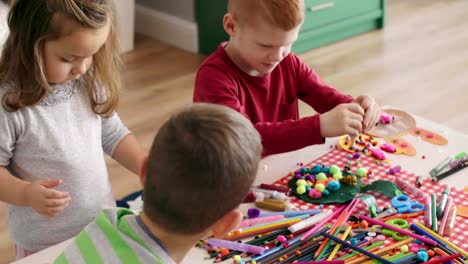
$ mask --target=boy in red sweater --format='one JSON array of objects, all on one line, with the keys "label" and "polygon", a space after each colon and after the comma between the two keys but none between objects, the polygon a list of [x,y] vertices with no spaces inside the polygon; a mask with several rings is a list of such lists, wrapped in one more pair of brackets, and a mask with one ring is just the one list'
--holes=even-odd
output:
[{"label": "boy in red sweater", "polygon": [[[319,76],[295,55],[290,52],[291,46],[296,39],[304,19],[304,0],[228,0],[228,12],[224,17],[223,25],[230,38],[228,42],[222,43],[214,53],[207,58],[197,72],[193,102],[205,102],[225,105],[238,111],[249,119],[261,135],[265,155],[291,151],[315,144],[323,144],[326,137],[333,137],[347,134],[354,136],[371,129],[379,117],[380,109],[373,98],[365,95],[353,98],[324,83]],[[299,119],[298,100],[302,100],[314,109],[319,114]]]}]

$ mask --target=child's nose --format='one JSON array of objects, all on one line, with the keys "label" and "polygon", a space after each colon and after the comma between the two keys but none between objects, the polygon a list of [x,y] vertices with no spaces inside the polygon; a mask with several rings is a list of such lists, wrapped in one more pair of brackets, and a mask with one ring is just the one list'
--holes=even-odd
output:
[{"label": "child's nose", "polygon": [[282,60],[283,56],[284,48],[282,47],[278,49],[277,49],[273,52],[272,53],[271,55],[270,53],[270,60],[273,61],[277,62],[278,61]]},{"label": "child's nose", "polygon": [[85,62],[81,63],[73,68],[72,73],[76,75],[81,75],[85,74],[87,70],[87,66]]}]

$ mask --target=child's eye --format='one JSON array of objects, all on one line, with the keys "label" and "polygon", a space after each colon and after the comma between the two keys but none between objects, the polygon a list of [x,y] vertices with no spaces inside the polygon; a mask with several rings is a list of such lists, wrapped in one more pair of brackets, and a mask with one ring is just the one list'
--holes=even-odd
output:
[{"label": "child's eye", "polygon": [[63,57],[62,56],[62,61],[65,62],[72,62],[75,60],[73,58]]}]

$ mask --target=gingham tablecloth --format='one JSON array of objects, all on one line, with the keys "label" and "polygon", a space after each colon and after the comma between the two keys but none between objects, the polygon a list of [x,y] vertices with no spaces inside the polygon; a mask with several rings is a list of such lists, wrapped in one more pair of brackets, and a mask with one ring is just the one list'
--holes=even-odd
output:
[{"label": "gingham tablecloth", "polygon": [[[385,180],[392,181],[394,176],[386,173],[389,169],[398,164],[387,165],[376,164],[374,159],[363,155],[359,158],[360,165],[351,165],[351,171],[355,172],[358,168],[363,167],[370,169],[374,176],[372,179],[363,178],[363,183],[369,183],[375,180]],[[334,165],[342,168],[347,164],[349,152],[338,149],[332,149],[327,153],[313,161],[302,166],[309,167],[316,164],[329,166]],[[468,218],[457,216],[455,228],[450,237],[447,237],[450,241],[464,250],[468,250]],[[437,199],[439,200],[442,192],[446,186],[437,182],[431,182],[430,179],[425,179],[420,189],[429,195],[433,193],[437,193]],[[460,206],[468,206],[468,194],[463,191],[464,186],[460,186],[459,189],[451,188],[451,196],[455,205]],[[303,210],[320,208],[319,204],[312,204],[301,200],[294,196],[290,202],[298,208]],[[368,192],[375,196],[379,208],[390,208],[390,199],[379,192]],[[413,185],[416,179],[416,174],[403,169],[395,175]],[[369,214],[364,202],[360,202],[354,211],[352,215]],[[273,184],[280,186],[287,186],[288,182],[293,176],[288,175]],[[416,218],[408,219],[409,222],[414,222],[416,221],[423,222],[423,216]],[[329,205],[323,205],[324,210],[325,208],[334,209],[339,205],[334,204]],[[417,199],[409,193],[406,193],[411,199]],[[387,243],[393,243],[390,237]]]}]

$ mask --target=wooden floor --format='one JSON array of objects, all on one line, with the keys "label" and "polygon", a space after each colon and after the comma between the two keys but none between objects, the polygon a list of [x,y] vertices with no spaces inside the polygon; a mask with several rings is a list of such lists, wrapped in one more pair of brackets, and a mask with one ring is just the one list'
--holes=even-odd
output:
[{"label": "wooden floor", "polygon": [[[465,14],[468,9],[468,0],[412,0],[388,0],[388,18],[386,28],[382,31],[371,32],[302,54],[299,56],[317,71],[323,79],[345,92],[353,95],[370,94],[382,105],[395,106],[468,134],[468,73],[468,21]],[[145,146],[149,147],[153,137],[163,121],[178,108],[191,103],[194,78],[198,67],[205,57],[199,55],[195,55],[142,36],[136,36],[136,50],[126,55],[127,67],[124,74],[126,86],[123,91],[119,114],[125,123]],[[120,167],[114,162],[108,160],[111,181],[115,196],[119,198],[140,188],[137,177]],[[0,263],[7,263],[13,260],[13,245],[9,237],[6,225],[6,206],[0,203]],[[313,112],[302,104],[301,113],[305,115]]]}]

